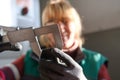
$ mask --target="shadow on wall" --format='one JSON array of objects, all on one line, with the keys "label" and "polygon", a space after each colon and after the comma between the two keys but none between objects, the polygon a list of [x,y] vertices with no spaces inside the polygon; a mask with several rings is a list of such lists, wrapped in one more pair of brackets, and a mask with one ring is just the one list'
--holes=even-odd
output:
[{"label": "shadow on wall", "polygon": [[112,29],[104,31],[98,32],[87,34],[84,35],[85,39],[85,43],[84,46],[85,47],[92,50],[97,51],[101,53],[107,57],[108,57],[109,61],[109,67],[108,67],[110,75],[111,75],[112,80],[116,80],[120,79],[119,73],[120,74],[119,70],[120,66],[119,61],[120,57],[119,59],[120,55],[120,28],[115,28],[117,29]]}]

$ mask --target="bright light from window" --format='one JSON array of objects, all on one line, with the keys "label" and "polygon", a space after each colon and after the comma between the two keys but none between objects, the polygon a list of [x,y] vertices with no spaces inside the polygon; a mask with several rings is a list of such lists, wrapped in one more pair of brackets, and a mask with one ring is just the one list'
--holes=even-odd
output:
[{"label": "bright light from window", "polygon": [[15,22],[13,21],[15,21],[13,15],[12,17],[13,13],[12,15],[13,11],[12,6],[12,1],[14,0],[0,0],[0,25],[11,26],[13,26]]}]

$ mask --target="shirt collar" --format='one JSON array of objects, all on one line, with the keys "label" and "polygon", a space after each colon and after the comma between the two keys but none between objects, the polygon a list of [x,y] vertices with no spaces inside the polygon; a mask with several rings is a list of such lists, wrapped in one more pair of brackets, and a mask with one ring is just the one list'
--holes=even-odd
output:
[{"label": "shirt collar", "polygon": [[71,52],[65,52],[68,54],[76,61],[80,61],[85,58],[85,56],[79,47],[78,48]]}]

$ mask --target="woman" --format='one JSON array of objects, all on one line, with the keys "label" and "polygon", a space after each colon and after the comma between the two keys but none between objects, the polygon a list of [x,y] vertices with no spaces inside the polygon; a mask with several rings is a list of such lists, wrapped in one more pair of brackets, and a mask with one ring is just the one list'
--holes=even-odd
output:
[{"label": "woman", "polygon": [[[86,77],[87,77],[88,80],[101,80],[105,79],[106,80],[110,80],[110,78],[109,74],[107,70],[107,63],[106,65],[107,59],[105,57],[100,54],[96,52],[91,51],[84,48],[82,48],[83,43],[82,32],[82,25],[81,20],[77,12],[74,7],[73,8],[67,0],[58,0],[54,1],[49,2],[45,8],[43,12],[42,20],[43,25],[46,25],[52,22],[52,23],[56,23],[59,24],[59,29],[60,27],[63,42],[63,46],[62,51],[63,51],[68,54],[74,59],[76,59],[78,54],[84,55],[85,56],[84,59],[82,55],[83,60],[79,62],[79,59],[78,62],[82,67]],[[50,43],[49,46],[53,46],[52,45],[51,43],[55,44],[53,42],[49,42]],[[96,57],[96,58],[94,57],[95,55]],[[42,42],[45,43],[47,42]],[[98,58],[98,63],[97,61]],[[49,40],[50,41],[50,37]]]},{"label": "woman", "polygon": [[[71,56],[74,60],[76,62],[83,68],[83,71],[85,75],[88,80],[110,80],[110,78],[109,74],[107,70],[107,63],[106,65],[107,59],[99,53],[89,50],[82,48],[83,43],[82,34],[82,25],[81,20],[77,12],[74,7],[73,8],[67,0],[52,0],[48,2],[43,12],[42,17],[42,24],[44,25],[48,25],[52,23],[57,23],[59,26],[63,42],[63,46],[62,51]],[[30,51],[28,51],[26,55],[11,64],[12,65],[12,69],[13,71],[13,67],[13,65],[16,70],[14,70],[14,74],[13,75],[11,74],[13,76],[19,76],[16,78],[20,78],[21,75],[23,77],[20,79],[26,80],[24,79],[35,80],[39,80],[40,78],[40,73],[38,69],[39,64],[38,63],[38,62],[33,59],[32,59],[30,55],[34,52]],[[55,44],[54,43],[51,39],[51,38],[50,34],[49,36],[46,36],[49,42],[44,42],[44,37],[42,43],[42,44],[51,47]],[[20,74],[17,75],[14,75],[15,73],[15,71]],[[23,60],[24,58],[24,62],[23,64]],[[6,71],[4,68],[4,72]],[[0,73],[3,74],[3,72]],[[3,75],[2,75],[3,77],[5,76]],[[66,80],[71,80],[69,79],[68,79]],[[11,68],[10,66],[9,68]]]}]

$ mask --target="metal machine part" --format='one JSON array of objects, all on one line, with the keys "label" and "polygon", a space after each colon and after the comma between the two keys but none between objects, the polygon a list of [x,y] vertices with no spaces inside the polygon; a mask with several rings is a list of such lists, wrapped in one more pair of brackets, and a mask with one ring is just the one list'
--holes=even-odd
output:
[{"label": "metal machine part", "polygon": [[0,24],[0,52],[6,51],[7,50],[14,51],[18,51],[22,50],[22,45],[19,43],[14,44],[16,45],[12,45],[9,41],[7,34],[7,32],[12,31],[14,31],[19,30],[17,28],[8,26],[1,26]]},{"label": "metal machine part", "polygon": [[53,34],[55,41],[55,46],[54,47],[61,49],[62,47],[62,41],[60,32],[57,24],[53,24],[51,25],[50,25],[34,29],[30,28],[27,28],[14,31],[9,31],[7,34],[8,37],[10,42],[14,45],[15,43],[25,41],[29,41],[30,43],[30,45],[34,53],[39,57],[41,56],[42,51],[40,43],[37,41],[40,39],[38,39],[40,35],[51,33]]}]

